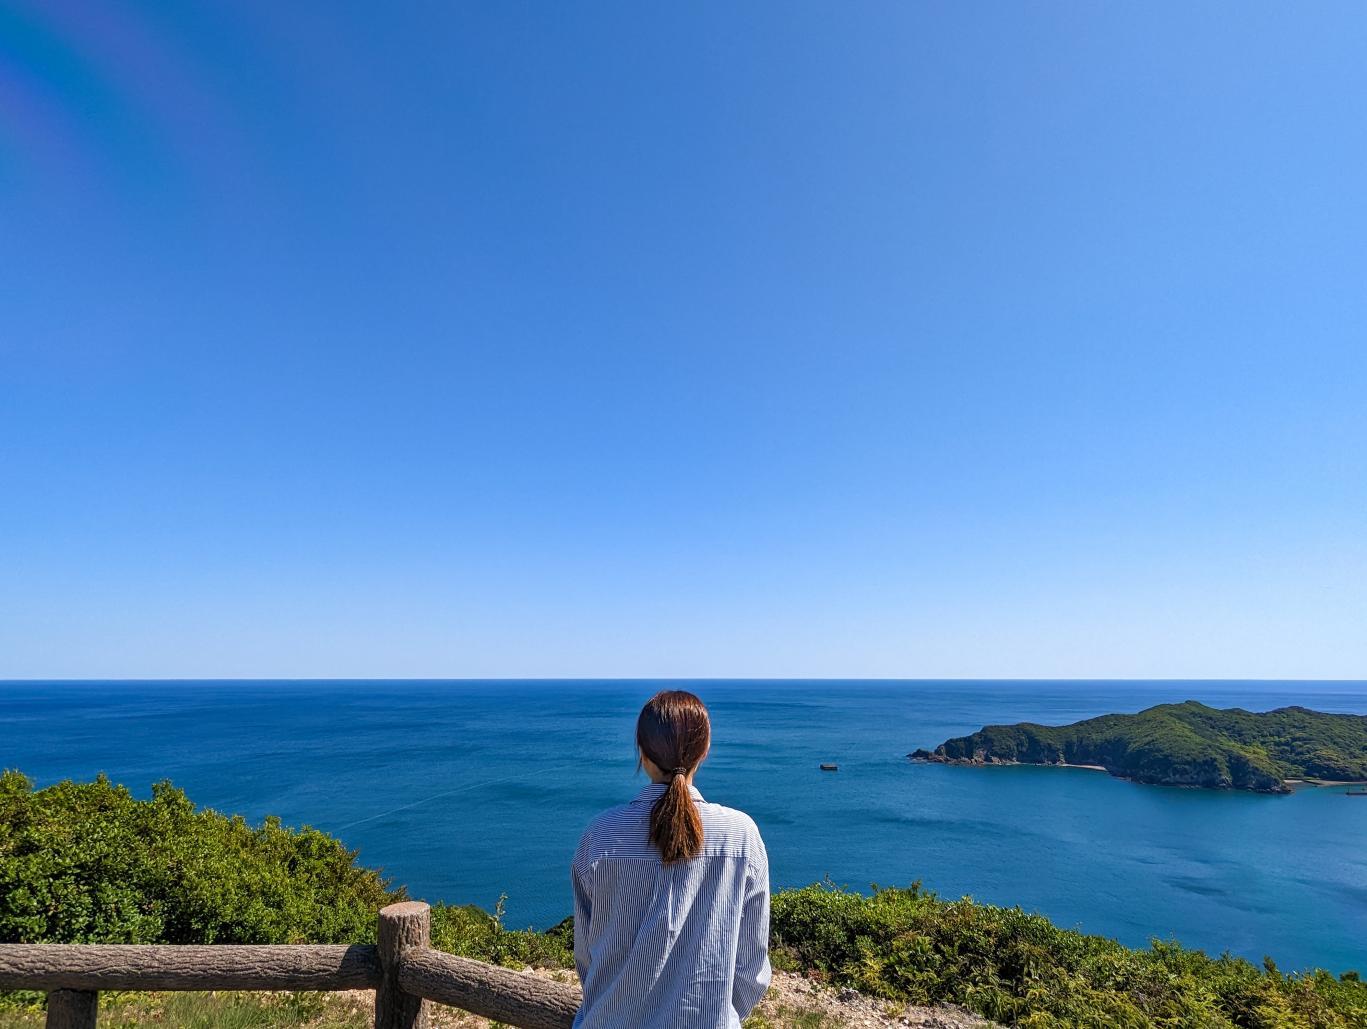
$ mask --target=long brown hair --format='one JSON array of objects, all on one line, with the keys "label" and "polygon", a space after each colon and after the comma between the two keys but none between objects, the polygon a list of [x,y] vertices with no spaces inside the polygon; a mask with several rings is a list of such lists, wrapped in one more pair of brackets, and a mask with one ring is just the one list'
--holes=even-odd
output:
[{"label": "long brown hair", "polygon": [[710,741],[710,722],[707,710],[698,697],[686,691],[667,690],[658,693],[647,702],[638,717],[636,739],[640,752],[669,777],[666,790],[652,805],[649,823],[649,838],[667,864],[696,857],[702,851],[703,829],[697,808],[689,790],[687,779],[706,755]]}]

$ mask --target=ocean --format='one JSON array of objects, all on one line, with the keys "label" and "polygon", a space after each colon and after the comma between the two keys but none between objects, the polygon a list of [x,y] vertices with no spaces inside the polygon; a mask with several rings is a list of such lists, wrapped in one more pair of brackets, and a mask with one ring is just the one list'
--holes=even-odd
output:
[{"label": "ocean", "polygon": [[[859,889],[919,881],[940,895],[1023,907],[1065,925],[1142,946],[1155,937],[1259,961],[1268,954],[1284,969],[1367,970],[1367,799],[1346,798],[1342,788],[1303,788],[1286,797],[1141,786],[1086,769],[970,768],[911,764],[905,755],[988,724],[1028,720],[1051,724],[1187,699],[1260,711],[1293,703],[1333,712],[1367,713],[1367,682],[781,681],[705,681],[667,684],[694,690],[713,712],[714,746],[696,781],[706,798],[749,811],[766,839],[775,889],[824,881]],[[170,779],[199,804],[256,820],[272,814],[337,835],[416,898],[492,907],[506,893],[506,925],[544,928],[571,913],[567,868],[581,828],[597,811],[630,798],[644,782],[634,765],[633,728],[639,706],[662,682],[578,681],[311,681],[0,683],[0,767],[20,769],[39,785],[105,774],[145,797],[156,780]]]}]

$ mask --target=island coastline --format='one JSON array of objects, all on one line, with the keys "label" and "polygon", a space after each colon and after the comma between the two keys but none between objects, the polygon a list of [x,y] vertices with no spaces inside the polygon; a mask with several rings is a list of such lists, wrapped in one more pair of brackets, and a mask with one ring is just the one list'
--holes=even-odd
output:
[{"label": "island coastline", "polygon": [[1287,794],[1300,785],[1348,787],[1367,783],[1367,716],[1319,712],[1294,706],[1258,713],[1237,708],[1213,709],[1193,700],[1178,704],[1163,704],[1132,714],[1105,715],[1062,726],[1033,724],[989,725],[972,734],[947,740],[933,750],[917,749],[907,756],[917,762],[983,766],[1012,764],[1095,769],[1141,784]]}]

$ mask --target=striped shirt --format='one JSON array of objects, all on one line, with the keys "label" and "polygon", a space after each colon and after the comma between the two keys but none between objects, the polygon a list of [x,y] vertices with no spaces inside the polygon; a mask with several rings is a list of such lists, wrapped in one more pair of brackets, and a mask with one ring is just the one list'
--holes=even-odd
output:
[{"label": "striped shirt", "polygon": [[630,803],[603,812],[585,830],[571,866],[575,913],[574,954],[585,997],[573,1024],[578,1029],[735,1029],[767,991],[771,975],[768,957],[769,893],[767,853],[755,823],[743,812],[705,802],[698,790],[689,788],[702,820],[704,841],[699,857],[666,866],[648,839],[649,808],[667,787],[650,783]]}]

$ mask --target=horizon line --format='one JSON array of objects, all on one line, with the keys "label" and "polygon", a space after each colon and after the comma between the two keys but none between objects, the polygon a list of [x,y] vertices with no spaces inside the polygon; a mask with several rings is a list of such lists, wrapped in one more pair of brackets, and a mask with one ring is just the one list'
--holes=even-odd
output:
[{"label": "horizon line", "polygon": [[0,685],[19,684],[173,683],[180,682],[251,683],[316,683],[339,682],[372,683],[442,682],[453,683],[492,682],[582,683],[685,682],[947,682],[1159,683],[1164,682],[1221,683],[1358,683],[1367,685],[1367,677],[1294,677],[1162,676],[1158,677],[1042,676],[1003,677],[997,676],[594,676],[509,676],[403,676],[397,677],[347,676],[125,676],[96,678],[86,677],[40,677],[0,678]]}]

